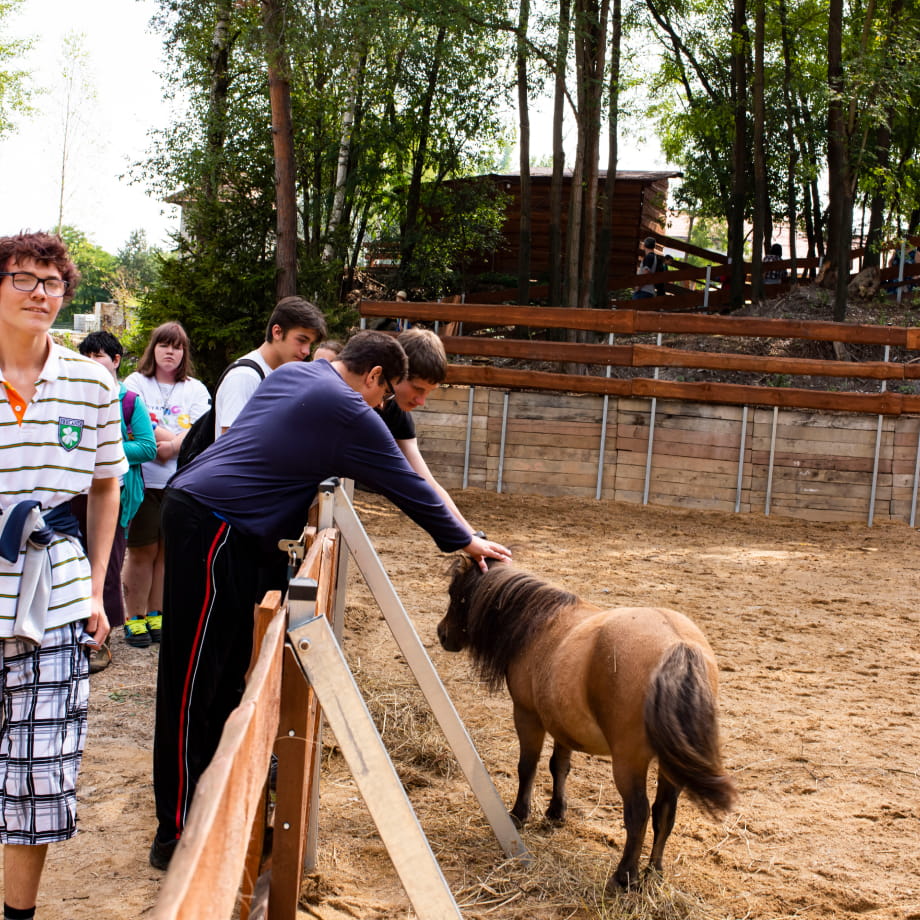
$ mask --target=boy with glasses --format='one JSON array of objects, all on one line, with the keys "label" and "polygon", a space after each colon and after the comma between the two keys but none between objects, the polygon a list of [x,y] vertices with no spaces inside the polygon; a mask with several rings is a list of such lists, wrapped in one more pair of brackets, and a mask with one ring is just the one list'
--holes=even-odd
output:
[{"label": "boy with glasses", "polygon": [[[41,232],[0,238],[0,480],[0,691],[3,715],[0,725],[0,843],[4,844],[4,917],[25,920],[33,917],[48,844],[68,839],[76,832],[76,780],[85,739],[89,679],[87,646],[99,648],[110,631],[103,604],[104,578],[119,511],[119,477],[129,469],[122,449],[118,388],[112,376],[97,363],[53,343],[49,331],[67,293],[74,288],[80,276],[61,239]],[[88,492],[88,554],[84,552],[69,499]]]}]

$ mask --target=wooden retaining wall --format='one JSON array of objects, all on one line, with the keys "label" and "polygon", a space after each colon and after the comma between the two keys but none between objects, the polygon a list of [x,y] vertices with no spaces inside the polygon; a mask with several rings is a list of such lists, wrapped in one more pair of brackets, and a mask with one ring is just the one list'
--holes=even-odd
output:
[{"label": "wooden retaining wall", "polygon": [[[604,398],[598,395],[511,391],[485,387],[472,388],[457,385],[442,387],[414,414],[421,449],[436,478],[449,490],[470,487],[513,493],[578,496],[637,503],[647,503],[717,511],[765,513],[820,521],[913,522],[920,416],[887,416],[719,405],[657,399],[652,427],[652,400],[609,396],[604,427]],[[602,430],[604,434],[603,461],[598,485]]]}]

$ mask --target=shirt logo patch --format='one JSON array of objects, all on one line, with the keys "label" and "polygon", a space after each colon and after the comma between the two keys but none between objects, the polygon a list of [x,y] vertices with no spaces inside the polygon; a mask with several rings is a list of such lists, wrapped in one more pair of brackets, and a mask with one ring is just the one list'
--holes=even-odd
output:
[{"label": "shirt logo patch", "polygon": [[84,423],[82,419],[76,419],[60,417],[58,420],[58,437],[59,443],[66,451],[70,451],[76,448],[79,444],[81,440],[83,431]]}]

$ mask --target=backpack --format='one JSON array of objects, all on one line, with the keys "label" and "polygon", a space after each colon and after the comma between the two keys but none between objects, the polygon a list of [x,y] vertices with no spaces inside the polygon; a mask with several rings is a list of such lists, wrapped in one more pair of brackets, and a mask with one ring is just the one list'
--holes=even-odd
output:
[{"label": "backpack", "polygon": [[210,408],[193,423],[183,440],[177,458],[177,469],[181,469],[190,463],[215,441],[216,413],[216,401],[218,390],[226,375],[233,369],[237,367],[249,367],[257,371],[262,380],[265,376],[262,367],[255,361],[245,358],[240,358],[229,365],[220,376],[214,391],[214,399]]}]

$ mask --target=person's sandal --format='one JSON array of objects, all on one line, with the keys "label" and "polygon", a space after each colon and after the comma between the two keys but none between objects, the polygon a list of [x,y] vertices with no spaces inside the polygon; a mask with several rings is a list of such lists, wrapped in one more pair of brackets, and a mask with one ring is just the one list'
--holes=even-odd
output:
[{"label": "person's sandal", "polygon": [[112,660],[112,655],[108,640],[101,647],[91,650],[89,658],[89,674],[97,673],[108,667]]}]

